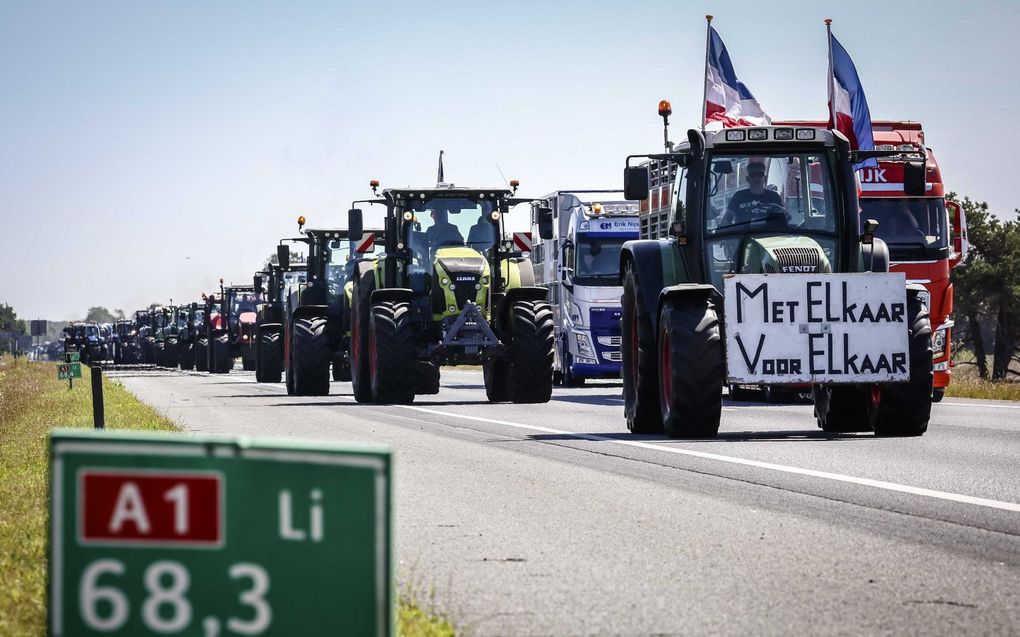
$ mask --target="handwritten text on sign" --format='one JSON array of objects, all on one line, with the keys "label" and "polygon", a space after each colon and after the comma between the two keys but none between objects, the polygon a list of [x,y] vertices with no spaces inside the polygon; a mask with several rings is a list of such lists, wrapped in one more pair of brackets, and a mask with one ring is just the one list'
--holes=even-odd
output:
[{"label": "handwritten text on sign", "polygon": [[734,275],[725,279],[726,351],[729,382],[776,384],[810,382],[845,383],[904,381],[909,379],[908,331],[910,319],[907,314],[905,277],[902,273],[851,273],[847,274],[826,274]]}]

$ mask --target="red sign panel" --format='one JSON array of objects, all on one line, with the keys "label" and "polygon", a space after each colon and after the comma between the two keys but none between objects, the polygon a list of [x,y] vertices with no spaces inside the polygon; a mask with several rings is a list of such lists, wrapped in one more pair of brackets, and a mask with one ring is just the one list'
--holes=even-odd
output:
[{"label": "red sign panel", "polygon": [[207,473],[142,472],[126,473],[84,469],[80,474],[79,538],[82,543],[108,543],[209,546],[223,544],[223,499],[222,478],[219,474]]}]

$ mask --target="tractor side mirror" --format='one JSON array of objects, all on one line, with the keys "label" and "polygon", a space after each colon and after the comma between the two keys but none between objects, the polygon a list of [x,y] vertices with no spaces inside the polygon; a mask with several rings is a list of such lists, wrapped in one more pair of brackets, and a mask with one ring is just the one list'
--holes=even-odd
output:
[{"label": "tractor side mirror", "polygon": [[878,221],[868,218],[870,219],[865,220],[863,230],[861,237],[861,242],[866,245],[874,243],[874,237],[879,225]]},{"label": "tractor side mirror", "polygon": [[925,182],[925,164],[920,162],[907,162],[904,166],[904,191],[907,196],[914,197],[924,196],[926,187]]},{"label": "tractor side mirror", "polygon": [[349,210],[348,215],[348,228],[349,236],[357,237],[363,235],[363,214],[361,209],[354,208]]},{"label": "tractor side mirror", "polygon": [[553,217],[551,207],[540,207],[538,210],[538,214],[539,236],[544,240],[552,240],[554,235],[553,226]]},{"label": "tractor side mirror", "polygon": [[255,275],[253,278],[253,282],[256,294],[260,294],[262,290],[262,286],[263,280],[261,275]]},{"label": "tractor side mirror", "polygon": [[285,244],[279,244],[277,247],[277,253],[278,263],[280,267],[285,269],[289,267],[290,259],[290,253],[289,246]]},{"label": "tractor side mirror", "polygon": [[733,163],[729,160],[718,160],[713,162],[712,169],[715,174],[722,175],[733,174]]},{"label": "tractor side mirror", "polygon": [[945,204],[949,218],[952,236],[952,253],[950,256],[950,267],[955,267],[961,263],[965,262],[969,249],[966,216],[961,204],[953,201],[949,201]]},{"label": "tractor side mirror", "polygon": [[649,194],[649,173],[647,167],[643,166],[629,166],[625,168],[624,177],[624,195],[625,199],[638,201],[647,199]]}]

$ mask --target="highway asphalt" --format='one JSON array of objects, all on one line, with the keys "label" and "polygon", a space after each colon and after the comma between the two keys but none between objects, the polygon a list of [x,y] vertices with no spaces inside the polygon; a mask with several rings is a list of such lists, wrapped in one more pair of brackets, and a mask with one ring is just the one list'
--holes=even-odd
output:
[{"label": "highway asphalt", "polygon": [[709,441],[678,441],[659,436],[634,436],[625,431],[620,383],[602,382],[575,389],[555,389],[552,402],[540,405],[487,404],[480,372],[447,369],[440,395],[419,397],[411,406],[358,405],[348,383],[333,383],[329,397],[288,397],[282,384],[256,384],[252,374],[236,370],[227,376],[137,369],[109,372],[131,391],[189,431],[388,444],[395,452],[395,516],[399,582],[435,592],[436,607],[477,635],[895,635],[1020,634],[1020,404],[947,398],[935,407],[927,435],[911,439],[877,439],[869,434],[826,435],[817,429],[808,404],[725,403],[720,437]]}]

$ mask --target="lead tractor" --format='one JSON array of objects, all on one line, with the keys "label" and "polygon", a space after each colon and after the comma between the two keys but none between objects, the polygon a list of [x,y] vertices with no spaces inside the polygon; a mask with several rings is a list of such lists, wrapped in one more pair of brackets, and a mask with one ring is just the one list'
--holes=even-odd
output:
[{"label": "lead tractor", "polygon": [[[902,273],[889,273],[889,249],[875,236],[876,222],[860,219],[855,165],[882,155],[882,151],[853,151],[841,133],[809,127],[765,126],[706,132],[689,130],[686,141],[661,153],[628,157],[625,172],[626,198],[641,201],[641,239],[626,243],[621,254],[624,398],[627,427],[634,433],[664,432],[675,437],[712,437],[718,434],[724,384],[810,385],[818,426],[826,432],[873,431],[880,436],[916,436],[925,433],[931,409],[932,381],[931,329],[922,285],[907,285]],[[907,190],[924,190],[923,165],[907,168]],[[659,111],[668,126],[668,102]]]},{"label": "lead tractor", "polygon": [[[385,252],[356,272],[352,300],[351,366],[354,395],[358,402],[411,403],[417,394],[438,394],[441,365],[482,365],[487,398],[492,402],[541,403],[551,399],[554,321],[545,288],[536,286],[532,261],[515,249],[506,229],[506,217],[512,205],[531,201],[514,199],[517,182],[511,182],[511,188],[460,188],[440,183],[434,187],[385,189],[379,197],[377,180],[370,183],[378,198],[357,202],[385,206]],[[348,225],[352,233],[361,232],[363,210],[351,208]],[[551,211],[546,208],[542,212],[544,234],[552,236]]]}]

